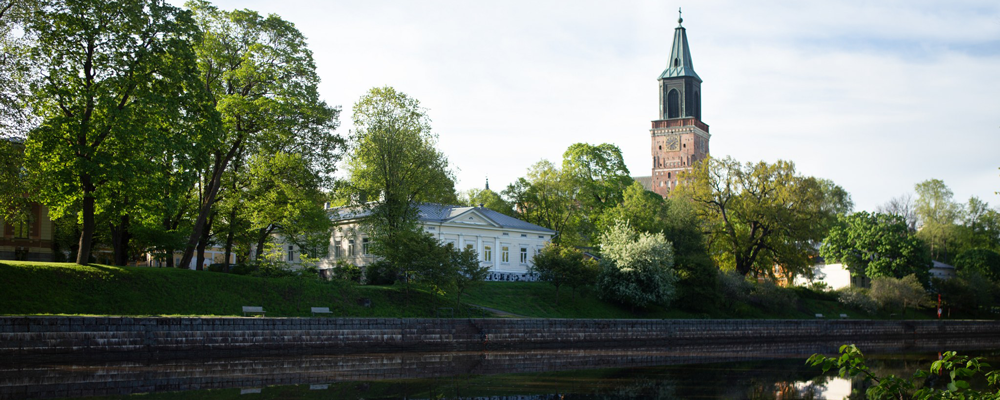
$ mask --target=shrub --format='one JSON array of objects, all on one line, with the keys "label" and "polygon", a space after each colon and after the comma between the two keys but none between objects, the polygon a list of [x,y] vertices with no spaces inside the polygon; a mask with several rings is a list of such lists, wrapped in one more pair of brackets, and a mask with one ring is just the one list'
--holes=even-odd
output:
[{"label": "shrub", "polygon": [[869,296],[884,310],[893,310],[898,309],[904,312],[906,308],[915,308],[928,302],[928,297],[924,288],[920,283],[916,275],[912,274],[900,279],[889,277],[879,277],[872,280]]},{"label": "shrub", "polygon": [[776,311],[789,308],[793,308],[797,305],[798,297],[792,290],[782,288],[770,281],[766,281],[761,283],[751,284],[751,290],[749,294],[749,302],[769,311]]},{"label": "shrub", "polygon": [[601,247],[604,257],[601,261],[597,287],[602,299],[630,306],[643,308],[653,305],[667,306],[674,297],[677,277],[673,270],[673,253],[671,243],[666,240],[663,234],[638,233],[632,230],[627,222],[618,221],[608,231],[601,235]]},{"label": "shrub", "polygon": [[360,283],[363,275],[362,270],[358,267],[342,259],[338,259],[331,270],[332,278],[356,283]]},{"label": "shrub", "polygon": [[720,272],[717,277],[717,287],[718,291],[724,298],[726,303],[731,305],[736,302],[745,302],[749,301],[752,285],[745,277],[734,270]]},{"label": "shrub", "polygon": [[933,283],[935,287],[942,297],[942,301],[949,306],[971,311],[976,310],[984,306],[988,307],[993,304],[994,292],[997,290],[995,286],[991,284],[975,270],[964,270],[959,272],[957,277],[946,280],[935,279]]},{"label": "shrub", "polygon": [[846,287],[838,290],[838,300],[840,303],[852,308],[862,311],[870,315],[874,314],[878,309],[878,304],[868,296],[868,289],[857,287]]},{"label": "shrub", "polygon": [[364,267],[363,272],[363,283],[370,285],[391,285],[397,281],[397,270],[388,261],[382,260],[377,260]]}]

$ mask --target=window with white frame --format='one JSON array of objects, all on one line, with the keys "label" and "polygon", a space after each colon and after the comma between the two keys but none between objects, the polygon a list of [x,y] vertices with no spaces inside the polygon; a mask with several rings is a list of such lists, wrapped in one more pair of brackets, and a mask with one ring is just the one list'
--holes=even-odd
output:
[{"label": "window with white frame", "polygon": [[484,255],[484,261],[491,262],[492,262],[492,246],[488,245],[484,245],[484,252],[483,257]]},{"label": "window with white frame", "polygon": [[501,262],[506,264],[509,263],[509,246],[501,246]]},{"label": "window with white frame", "polygon": [[349,257],[354,256],[355,246],[355,241],[351,238],[348,242],[347,254]]},{"label": "window with white frame", "polygon": [[290,245],[288,247],[287,257],[287,261],[291,262],[294,261],[294,246]]},{"label": "window with white frame", "polygon": [[521,265],[526,265],[528,260],[528,248],[525,246],[521,246],[520,249],[520,260],[519,260]]},{"label": "window with white frame", "polygon": [[342,246],[341,240],[335,240],[334,243],[334,259],[342,257],[342,250],[341,246]]},{"label": "window with white frame", "polygon": [[368,255],[369,253],[369,238],[363,238],[362,241],[362,254],[364,255]]}]

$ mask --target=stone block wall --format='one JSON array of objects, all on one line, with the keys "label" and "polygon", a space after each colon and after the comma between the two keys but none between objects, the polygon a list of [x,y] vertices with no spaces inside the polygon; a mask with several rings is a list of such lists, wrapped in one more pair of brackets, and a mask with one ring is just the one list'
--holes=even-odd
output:
[{"label": "stone block wall", "polygon": [[1000,321],[933,321],[807,320],[590,320],[568,319],[409,319],[387,318],[167,318],[97,317],[0,317],[0,357],[48,354],[92,354],[127,353],[131,355],[179,352],[258,352],[349,353],[407,351],[451,351],[558,348],[604,348],[706,343],[710,344],[865,339],[899,339],[1000,336]]}]

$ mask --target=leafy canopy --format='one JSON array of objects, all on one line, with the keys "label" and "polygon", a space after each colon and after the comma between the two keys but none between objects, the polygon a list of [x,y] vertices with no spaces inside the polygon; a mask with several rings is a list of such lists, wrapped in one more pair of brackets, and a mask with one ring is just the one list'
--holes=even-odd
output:
[{"label": "leafy canopy", "polygon": [[867,212],[863,211],[839,218],[839,224],[831,229],[819,253],[830,263],[840,262],[846,265],[853,276],[866,276],[870,278],[885,277],[901,278],[914,273],[920,282],[928,282],[931,261],[924,244],[910,232],[904,219],[900,216]]}]

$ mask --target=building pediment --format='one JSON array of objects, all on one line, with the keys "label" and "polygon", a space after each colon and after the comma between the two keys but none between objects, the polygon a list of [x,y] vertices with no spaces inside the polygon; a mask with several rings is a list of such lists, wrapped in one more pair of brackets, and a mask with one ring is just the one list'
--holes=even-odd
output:
[{"label": "building pediment", "polygon": [[456,225],[468,225],[486,227],[486,226],[499,228],[501,225],[495,221],[487,217],[473,208],[465,210],[450,218],[444,221],[445,224]]}]

